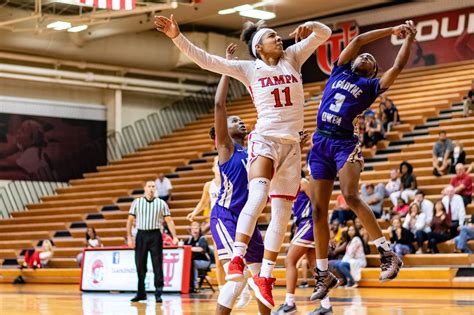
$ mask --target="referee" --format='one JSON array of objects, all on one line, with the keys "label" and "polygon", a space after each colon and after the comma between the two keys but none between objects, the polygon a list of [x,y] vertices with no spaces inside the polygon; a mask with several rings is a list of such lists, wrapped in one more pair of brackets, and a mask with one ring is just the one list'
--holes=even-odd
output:
[{"label": "referee", "polygon": [[148,252],[151,252],[151,259],[153,267],[154,277],[156,292],[155,290],[156,303],[162,303],[161,297],[164,283],[163,278],[163,258],[162,251],[163,247],[162,232],[162,224],[164,218],[173,237],[173,241],[176,245],[178,242],[174,223],[170,215],[169,209],[167,205],[163,200],[154,197],[155,193],[155,185],[154,181],[147,181],[144,188],[145,195],[134,200],[129,211],[129,215],[127,223],[128,246],[133,248],[132,227],[134,219],[138,230],[136,237],[135,246],[135,259],[138,278],[138,288],[136,296],[130,302],[136,302],[147,299],[145,287],[145,279],[147,271],[147,264]]}]

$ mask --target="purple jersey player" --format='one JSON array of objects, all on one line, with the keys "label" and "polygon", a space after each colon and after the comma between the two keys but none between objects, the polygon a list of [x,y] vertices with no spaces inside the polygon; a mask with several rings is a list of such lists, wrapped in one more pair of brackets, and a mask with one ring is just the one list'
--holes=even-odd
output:
[{"label": "purple jersey player", "polygon": [[[358,196],[360,173],[363,169],[363,160],[358,137],[354,135],[355,123],[358,117],[372,104],[376,97],[390,87],[407,62],[416,33],[416,29],[412,21],[408,21],[404,24],[391,28],[374,30],[360,35],[353,39],[341,53],[333,68],[331,75],[325,87],[317,119],[317,130],[313,137],[313,146],[309,154],[309,161],[311,176],[309,193],[313,206],[314,231],[316,244],[316,262],[317,282],[311,300],[322,299],[327,295],[330,289],[338,285],[338,279],[328,271],[328,246],[329,240],[328,209],[335,178],[339,175],[341,191],[348,205],[358,216],[380,252],[381,258],[381,281],[388,281],[396,277],[402,264],[401,260],[392,252],[371,210]],[[405,39],[392,67],[385,72],[380,79],[376,78],[378,66],[375,59],[371,54],[365,53],[357,56],[361,47],[371,42],[394,34]]]},{"label": "purple jersey player", "polygon": [[[222,263],[227,274],[230,260],[232,256],[232,248],[235,238],[237,222],[240,213],[248,198],[248,176],[246,168],[247,160],[247,151],[244,147],[244,141],[247,131],[243,121],[237,116],[227,116],[226,109],[226,100],[229,78],[223,75],[218,87],[215,100],[215,137],[221,180],[221,186],[218,198],[212,210],[210,221],[211,231],[219,259]],[[230,314],[236,300],[247,285],[247,281],[241,282],[228,281],[219,292],[216,314]],[[252,274],[258,273],[263,258],[264,248],[262,237],[257,227],[255,227],[245,258]],[[226,53],[228,58],[231,58],[237,47],[234,43],[227,47]],[[270,311],[258,300],[260,312],[266,314]]]}]

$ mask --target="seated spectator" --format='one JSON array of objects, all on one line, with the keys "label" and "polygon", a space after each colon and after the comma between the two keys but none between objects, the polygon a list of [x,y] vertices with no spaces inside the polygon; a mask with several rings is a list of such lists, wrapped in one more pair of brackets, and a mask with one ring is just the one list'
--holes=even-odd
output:
[{"label": "seated spectator", "polygon": [[398,202],[397,206],[392,208],[392,214],[396,216],[405,217],[409,210],[409,206],[402,198],[398,198]]},{"label": "seated spectator", "polygon": [[435,213],[432,220],[431,225],[431,232],[427,233],[421,233],[417,235],[417,240],[419,249],[422,248],[424,240],[428,240],[428,247],[432,253],[440,253],[436,244],[441,243],[451,239],[450,230],[450,221],[445,208],[442,202],[438,201],[435,205]]},{"label": "seated spectator", "polygon": [[[458,163],[465,164],[466,162],[466,154],[464,150],[463,145],[460,141],[455,141],[454,143],[454,147],[453,152],[451,156],[451,160],[449,173],[452,174],[456,174],[456,172],[455,168]],[[469,173],[469,170],[466,172]]]},{"label": "seated spectator", "polygon": [[416,192],[417,186],[416,176],[413,173],[413,166],[405,161],[400,164],[400,170],[401,178],[400,176],[401,185],[400,190],[392,193],[390,196],[393,206],[395,206],[399,203],[397,201],[400,196],[406,203],[409,203],[409,199],[414,197]]},{"label": "seated spectator", "polygon": [[364,250],[366,254],[370,254],[370,248],[368,244],[369,242],[369,235],[367,231],[363,226],[359,218],[357,216],[354,221],[354,225],[359,233],[360,237],[361,236],[364,246],[365,250]]},{"label": "seated spectator", "polygon": [[425,213],[422,213],[420,208],[417,203],[412,203],[408,213],[404,220],[403,227],[411,232],[415,236],[418,243],[418,249],[417,253],[421,253],[422,249],[423,241],[425,240],[426,234],[431,231],[430,226],[427,226],[427,222]]},{"label": "seated spectator", "polygon": [[41,248],[33,249],[26,250],[23,263],[21,264],[20,269],[27,268],[27,267],[35,269],[39,268],[43,268],[47,265],[49,261],[53,256],[53,247],[51,241],[47,240],[43,240]]},{"label": "seated spectator", "polygon": [[450,228],[451,238],[454,238],[457,234],[459,227],[464,225],[465,215],[465,208],[463,199],[460,195],[456,194],[454,186],[449,185],[444,189],[445,195],[441,201],[443,204],[450,222]]},{"label": "seated spectator", "polygon": [[390,178],[386,185],[385,186],[385,193],[384,197],[389,197],[392,193],[400,191],[401,185],[401,181],[399,177],[399,171],[396,169],[391,169],[390,172]]},{"label": "seated spectator", "polygon": [[[100,238],[97,237],[96,233],[95,228],[91,227],[88,227],[86,231],[85,236],[87,247],[88,248],[94,248],[103,247],[103,245],[100,239]],[[76,260],[79,266],[82,266],[83,252],[82,252],[77,255]]]},{"label": "seated spectator", "polygon": [[358,286],[357,282],[361,280],[361,271],[367,264],[365,255],[363,242],[358,231],[354,226],[350,226],[345,234],[346,234],[345,238],[347,239],[347,245],[345,254],[341,260],[334,263],[334,267],[342,277],[343,281],[342,285],[346,285],[348,287],[356,287]]},{"label": "seated spectator", "polygon": [[394,216],[392,220],[392,226],[389,230],[390,241],[393,250],[400,258],[407,254],[415,252],[412,244],[414,240],[414,235],[408,230],[401,225],[401,221],[399,216]]},{"label": "seated spectator", "polygon": [[208,269],[211,263],[209,252],[209,245],[206,237],[202,235],[201,228],[200,224],[196,221],[191,223],[191,234],[189,238],[183,244],[192,246],[192,252],[191,287],[191,291],[196,292],[198,291],[198,270]]},{"label": "seated spectator", "polygon": [[355,213],[351,210],[345,201],[345,200],[342,194],[338,194],[340,195],[336,198],[336,204],[335,208],[332,212],[330,220],[330,222],[333,222],[336,218],[340,224],[345,225],[347,221],[352,221],[356,217]]},{"label": "seated spectator", "polygon": [[383,184],[379,184],[375,188],[373,184],[363,184],[361,188],[361,199],[368,204],[370,208],[374,214],[376,218],[381,218],[382,214],[384,197],[385,192],[385,188]]},{"label": "seated spectator", "polygon": [[419,206],[422,213],[424,213],[426,217],[427,226],[430,226],[434,211],[434,203],[429,200],[425,198],[425,192],[420,189],[419,188],[416,192],[414,200]]},{"label": "seated spectator", "polygon": [[470,248],[468,244],[469,239],[470,240],[474,240],[474,215],[471,215],[471,221],[469,224],[462,227],[459,235],[455,239],[455,244],[457,249],[463,251],[461,252],[472,254],[473,252]]},{"label": "seated spectator", "polygon": [[463,98],[463,111],[464,117],[470,116],[469,115],[470,111],[473,110],[474,110],[474,81],[473,79],[471,89],[468,93],[466,97]]},{"label": "seated spectator", "polygon": [[456,172],[455,176],[450,179],[450,185],[454,187],[455,193],[461,196],[463,200],[465,207],[472,202],[472,180],[469,174],[465,172],[464,164],[458,163],[455,168]]},{"label": "seated spectator", "polygon": [[155,197],[157,197],[161,199],[166,202],[168,202],[172,197],[172,188],[173,188],[170,180],[166,177],[165,177],[164,173],[160,173],[157,178],[155,182],[156,189],[155,193]]},{"label": "seated spectator", "polygon": [[439,131],[439,137],[438,141],[434,143],[432,150],[433,175],[438,176],[446,175],[449,170],[451,161],[450,157],[452,154],[454,147],[452,141],[449,139],[447,137],[446,131]]},{"label": "seated spectator", "polygon": [[364,146],[368,148],[373,147],[371,148],[376,148],[377,143],[381,140],[384,139],[384,131],[382,123],[379,118],[376,118],[375,115],[371,114],[367,116],[366,131],[364,135],[364,141],[363,139]]},{"label": "seated spectator", "polygon": [[335,240],[334,241],[337,243],[341,242],[342,238],[343,230],[341,227],[341,225],[338,219],[334,219],[331,221],[330,228],[330,238]]},{"label": "seated spectator", "polygon": [[384,129],[388,132],[392,131],[393,126],[399,124],[400,122],[399,114],[398,110],[391,99],[387,97],[382,94],[381,97],[380,108],[381,112],[383,112],[385,116],[384,125]]}]

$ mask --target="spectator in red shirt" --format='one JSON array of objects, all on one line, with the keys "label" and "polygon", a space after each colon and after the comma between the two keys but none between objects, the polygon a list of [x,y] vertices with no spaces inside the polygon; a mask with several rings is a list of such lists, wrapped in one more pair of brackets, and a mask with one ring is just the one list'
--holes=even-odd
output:
[{"label": "spectator in red shirt", "polygon": [[336,219],[341,223],[339,224],[345,225],[349,221],[353,221],[355,217],[354,213],[347,204],[342,194],[341,194],[337,197],[336,201],[336,205],[334,209],[331,216],[330,221],[331,222]]},{"label": "spectator in red shirt", "polygon": [[451,179],[450,183],[455,189],[455,193],[461,196],[463,200],[465,207],[472,202],[472,180],[469,174],[465,172],[464,164],[458,163],[455,168],[456,172],[456,176]]}]

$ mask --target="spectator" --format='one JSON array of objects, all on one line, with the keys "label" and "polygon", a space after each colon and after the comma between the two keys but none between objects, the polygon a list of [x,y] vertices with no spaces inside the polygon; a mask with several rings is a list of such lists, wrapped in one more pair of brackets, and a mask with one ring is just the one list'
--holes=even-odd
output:
[{"label": "spectator", "polygon": [[392,202],[393,206],[395,206],[399,203],[397,201],[400,196],[407,204],[410,198],[414,197],[416,192],[417,186],[416,176],[413,173],[413,166],[405,161],[400,164],[400,168],[401,178],[400,177],[401,185],[400,190],[390,194],[390,198]]},{"label": "spectator", "polygon": [[367,116],[366,131],[364,135],[364,140],[363,140],[365,147],[372,147],[372,148],[376,147],[377,143],[384,138],[384,131],[382,123],[379,118],[376,118],[374,114],[370,114]]},{"label": "spectator", "polygon": [[36,249],[32,249],[26,250],[23,263],[21,264],[20,269],[27,268],[27,267],[35,269],[39,268],[43,268],[47,265],[49,261],[53,256],[53,247],[51,241],[47,240],[43,240],[41,248]]},{"label": "spectator", "polygon": [[463,102],[463,111],[464,117],[465,117],[469,116],[469,112],[472,110],[474,110],[474,81],[473,79],[471,89],[468,93],[466,97],[464,97]]},{"label": "spectator", "polygon": [[367,264],[365,255],[363,242],[358,231],[354,226],[350,226],[345,234],[346,234],[345,238],[347,239],[347,245],[345,254],[341,260],[334,263],[334,266],[343,279],[343,285],[347,285],[347,287],[356,287],[358,286],[357,282],[361,280],[361,271]]},{"label": "spectator", "polygon": [[455,237],[455,242],[456,248],[466,253],[472,254],[473,252],[470,248],[468,244],[468,241],[474,239],[474,215],[471,215],[471,221],[469,224],[462,227],[459,236]]},{"label": "spectator", "polygon": [[416,192],[414,202],[415,202],[419,205],[421,212],[425,214],[426,218],[427,226],[429,227],[431,223],[433,217],[434,209],[434,203],[429,200],[425,198],[425,194],[422,190],[418,189]]},{"label": "spectator", "polygon": [[456,176],[452,177],[450,181],[450,185],[454,187],[455,193],[461,196],[463,200],[465,207],[472,202],[472,180],[469,174],[465,172],[464,164],[458,163],[455,168],[456,172]]},{"label": "spectator", "polygon": [[448,185],[445,189],[445,195],[441,201],[443,204],[447,214],[448,220],[451,224],[450,229],[451,237],[454,238],[457,234],[459,226],[463,226],[465,217],[465,208],[463,199],[460,195],[456,194],[454,186]]},{"label": "spectator", "polygon": [[389,197],[392,193],[400,191],[401,186],[401,182],[399,176],[399,171],[396,169],[391,169],[390,172],[390,178],[385,187],[385,193],[384,197]]},{"label": "spectator", "polygon": [[[96,233],[95,228],[91,227],[88,227],[85,234],[87,248],[94,248],[103,247],[103,245],[100,239],[100,238],[97,237]],[[83,257],[83,252],[82,252],[77,255],[77,256],[76,260],[79,266],[81,266]]]},{"label": "spectator", "polygon": [[398,203],[396,207],[393,207],[392,214],[397,216],[404,217],[405,217],[409,210],[409,206],[402,198],[398,198]]},{"label": "spectator", "polygon": [[349,207],[345,201],[345,200],[342,194],[338,194],[340,195],[336,198],[336,205],[331,215],[330,222],[333,222],[336,218],[340,224],[345,225],[347,221],[352,221],[356,217],[354,213]]},{"label": "spectator", "polygon": [[370,248],[368,244],[369,242],[369,235],[367,231],[363,226],[359,218],[356,217],[354,221],[354,225],[359,233],[360,237],[361,236],[364,246],[365,250],[364,250],[366,254],[369,254],[370,252]]},{"label": "spectator", "polygon": [[435,214],[431,223],[431,232],[423,234],[419,234],[417,237],[418,246],[421,248],[425,240],[428,240],[428,246],[432,253],[440,253],[436,244],[447,241],[451,238],[450,233],[450,222],[444,206],[442,202],[438,201],[435,205]]},{"label": "spectator", "polygon": [[414,240],[414,235],[406,228],[402,227],[400,217],[395,215],[392,220],[392,226],[389,230],[390,241],[393,249],[396,254],[400,257],[402,257],[407,254],[415,252],[412,244]]},{"label": "spectator", "polygon": [[196,292],[198,291],[198,270],[208,269],[210,267],[211,263],[209,252],[209,245],[206,237],[202,235],[201,228],[200,224],[195,221],[191,223],[191,233],[190,237],[186,240],[184,244],[192,246],[192,263],[191,276],[192,274],[191,283],[191,291]]},{"label": "spectator", "polygon": [[158,177],[155,182],[156,189],[155,196],[161,199],[166,202],[168,202],[172,197],[172,187],[173,189],[171,182],[168,178],[164,176],[164,173],[160,173]]},{"label": "spectator", "polygon": [[386,129],[388,133],[392,130],[393,126],[399,124],[400,122],[399,114],[398,110],[391,99],[387,97],[385,97],[382,93],[381,97],[380,108],[381,112],[383,112],[385,116],[384,125],[385,131]]},{"label": "spectator", "polygon": [[431,230],[429,226],[427,226],[427,222],[425,213],[421,212],[420,206],[416,203],[412,203],[408,213],[404,220],[403,227],[411,232],[415,236],[418,243],[418,249],[417,253],[421,253],[422,251],[423,242],[426,238],[426,236]]},{"label": "spectator", "polygon": [[335,240],[334,241],[337,243],[341,242],[342,238],[343,231],[340,225],[340,223],[338,219],[334,219],[331,221],[330,228],[330,238]]},{"label": "spectator", "polygon": [[375,188],[373,184],[363,184],[361,188],[361,199],[368,204],[370,208],[373,212],[376,218],[381,218],[382,214],[385,189],[384,185],[380,183]]},{"label": "spectator", "polygon": [[[458,163],[465,164],[466,162],[466,154],[464,150],[463,145],[460,141],[455,141],[454,144],[453,154],[451,156],[451,161],[449,173],[452,174],[456,174],[455,168]],[[466,172],[469,173],[469,172],[470,171]]]},{"label": "spectator", "polygon": [[451,162],[450,157],[453,151],[454,147],[452,141],[449,139],[447,137],[446,131],[439,131],[439,137],[438,141],[434,143],[433,147],[432,152],[433,175],[438,176],[446,175],[449,170],[450,164]]}]

